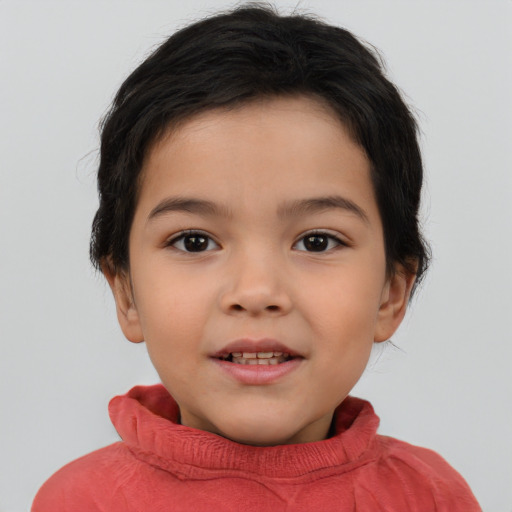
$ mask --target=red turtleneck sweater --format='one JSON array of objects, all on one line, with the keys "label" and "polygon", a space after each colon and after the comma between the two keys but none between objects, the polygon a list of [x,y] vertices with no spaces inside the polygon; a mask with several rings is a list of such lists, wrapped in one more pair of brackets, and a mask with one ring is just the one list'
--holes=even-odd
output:
[{"label": "red turtleneck sweater", "polygon": [[335,435],[327,440],[305,444],[264,447],[242,445],[216,435],[177,424],[178,406],[162,385],[134,387],[127,395],[113,398],[109,407],[111,420],[123,440],[72,462],[61,469],[44,484],[34,500],[32,512],[83,512],[236,511],[279,512],[284,511],[441,512],[472,512],[481,510],[464,479],[435,452],[376,434],[379,420],[368,402],[350,396],[336,409]]}]

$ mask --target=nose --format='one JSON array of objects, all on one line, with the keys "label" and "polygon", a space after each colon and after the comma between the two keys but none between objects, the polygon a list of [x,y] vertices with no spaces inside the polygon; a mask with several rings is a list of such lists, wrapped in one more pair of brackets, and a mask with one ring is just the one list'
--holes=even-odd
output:
[{"label": "nose", "polygon": [[236,262],[232,262],[228,270],[228,277],[225,288],[220,299],[222,311],[228,314],[244,314],[252,316],[266,315],[279,316],[289,313],[292,307],[292,302],[289,291],[289,282],[287,282],[286,273],[283,268],[272,255],[260,256],[256,254],[249,255],[245,254]]}]

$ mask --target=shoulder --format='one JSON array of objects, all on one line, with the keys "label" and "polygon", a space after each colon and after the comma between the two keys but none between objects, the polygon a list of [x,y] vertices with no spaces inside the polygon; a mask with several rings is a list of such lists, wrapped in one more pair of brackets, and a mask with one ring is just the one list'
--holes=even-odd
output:
[{"label": "shoulder", "polygon": [[52,512],[71,511],[75,512],[99,510],[118,510],[110,507],[106,498],[111,496],[117,481],[124,478],[135,471],[136,461],[129,451],[122,442],[118,442],[93,452],[71,462],[60,469],[45,482],[38,492],[32,504],[31,512],[45,512],[51,510]]},{"label": "shoulder", "polygon": [[417,502],[431,503],[436,507],[431,510],[447,511],[476,512],[481,510],[470,488],[462,476],[442,457],[432,450],[417,446],[389,437],[377,435],[375,440],[379,446],[379,456],[377,463],[379,470],[389,483],[388,491],[392,493],[394,486],[396,492],[400,491],[411,494]]}]

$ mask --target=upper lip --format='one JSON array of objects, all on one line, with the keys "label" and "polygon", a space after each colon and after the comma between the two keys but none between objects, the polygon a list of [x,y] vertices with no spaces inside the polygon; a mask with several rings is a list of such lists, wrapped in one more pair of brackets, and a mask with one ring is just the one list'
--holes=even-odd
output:
[{"label": "upper lip", "polygon": [[219,358],[226,354],[237,352],[257,353],[260,352],[281,352],[289,355],[293,357],[303,357],[298,352],[291,349],[282,343],[274,339],[268,338],[253,339],[249,338],[244,338],[242,339],[237,339],[231,342],[230,342],[221,349],[211,355],[210,357]]}]

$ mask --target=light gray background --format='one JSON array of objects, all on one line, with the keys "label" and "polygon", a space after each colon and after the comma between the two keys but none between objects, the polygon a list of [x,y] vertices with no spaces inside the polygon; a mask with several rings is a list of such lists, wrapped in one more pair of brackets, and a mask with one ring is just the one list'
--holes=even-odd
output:
[{"label": "light gray background", "polygon": [[[94,274],[88,262],[88,232],[96,205],[97,124],[125,75],[173,29],[229,4],[212,0],[179,0],[51,1],[0,1],[0,336],[0,512],[27,510],[35,492],[48,476],[68,461],[117,439],[106,412],[109,398],[137,384],[158,381],[143,347],[125,342],[117,326],[111,296],[102,278]],[[511,181],[512,105],[512,2],[507,0],[407,0],[308,0],[299,5],[349,29],[379,47],[387,61],[390,74],[415,106],[421,123],[427,177],[424,216],[435,257],[431,272],[394,342],[403,350],[387,350],[373,361],[353,393],[371,400],[381,418],[381,432],[439,451],[466,478],[486,512],[512,511],[512,344],[510,324],[512,315],[512,185]],[[276,1],[279,6],[294,6],[295,2]]]}]

